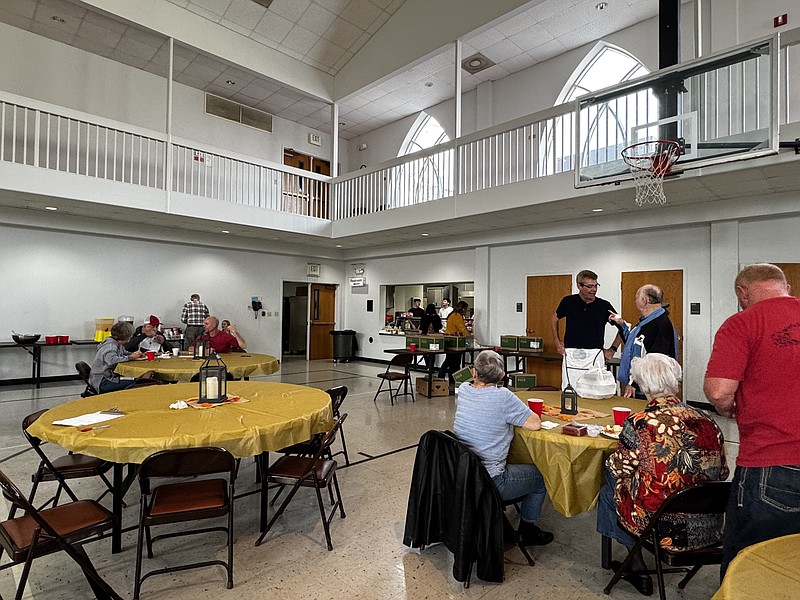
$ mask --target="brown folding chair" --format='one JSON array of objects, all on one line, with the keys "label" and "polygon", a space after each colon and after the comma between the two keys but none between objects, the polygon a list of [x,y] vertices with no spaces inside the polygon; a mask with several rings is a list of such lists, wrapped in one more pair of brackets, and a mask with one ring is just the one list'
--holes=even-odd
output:
[{"label": "brown folding chair", "polygon": [[[259,546],[275,522],[283,513],[291,500],[301,487],[310,487],[315,489],[328,549],[329,551],[333,549],[330,533],[330,524],[338,507],[341,518],[346,518],[336,473],[337,464],[335,460],[323,457],[326,448],[328,448],[347,417],[347,413],[343,413],[340,418],[335,419],[333,427],[324,437],[313,457],[307,457],[288,455],[282,457],[269,467],[268,483],[278,486],[278,491],[271,504],[273,504],[284,487],[292,486],[290,491],[258,538],[255,545]],[[321,493],[321,489],[327,489],[331,504],[330,513],[326,512]],[[333,496],[334,488],[336,493],[336,500]]]},{"label": "brown folding chair", "polygon": [[[142,582],[149,576],[215,565],[223,566],[227,573],[227,589],[233,588],[233,513],[234,485],[236,474],[236,460],[226,449],[213,447],[201,447],[159,451],[146,459],[139,468],[139,481],[141,490],[140,513],[136,554],[134,600],[138,600]],[[142,576],[142,558],[143,542],[146,538],[148,559],[153,557],[152,542],[165,538],[211,532],[224,531],[227,535],[227,561],[212,560],[152,570]],[[150,527],[158,525],[221,517],[227,515],[227,525],[162,534],[151,538]],[[187,482],[161,484],[156,487],[151,486],[154,479],[195,477],[227,473],[228,478],[201,479]]]},{"label": "brown folding chair", "polygon": [[123,600],[100,576],[79,543],[112,528],[113,524],[113,514],[94,500],[80,500],[39,511],[26,499],[12,481],[0,470],[0,487],[5,498],[11,502],[13,511],[20,508],[25,514],[16,518],[10,517],[0,523],[0,544],[14,564],[24,564],[17,587],[15,599],[20,600],[23,595],[33,559],[63,550],[79,565],[98,599]]},{"label": "brown folding chair", "polygon": [[[388,391],[392,406],[395,400],[400,393],[401,387],[405,389],[402,395],[410,395],[414,401],[413,387],[410,393],[407,387],[412,383],[410,373],[410,366],[413,361],[414,355],[410,353],[396,354],[391,360],[384,373],[380,373],[376,376],[381,378],[381,382],[373,400],[376,403],[379,393]],[[397,388],[393,390],[392,385],[393,381],[398,382]],[[400,367],[404,370],[400,371],[392,370],[393,367]],[[388,383],[388,390],[383,388],[384,383]]]},{"label": "brown folding chair", "polygon": [[80,361],[75,364],[75,367],[80,377],[86,385],[85,390],[81,393],[81,397],[86,397],[98,395],[99,391],[90,383],[90,379],[91,367],[86,362]]},{"label": "brown folding chair", "polygon": [[[608,595],[613,587],[626,574],[656,574],[660,600],[666,600],[666,595],[663,577],[664,573],[686,573],[685,577],[678,583],[678,588],[683,589],[702,566],[722,564],[722,542],[695,550],[678,551],[661,547],[660,542],[663,536],[659,529],[663,516],[676,513],[724,515],[731,488],[731,481],[710,481],[685,488],[668,496],[651,518],[648,524],[609,583],[604,589],[604,594]],[[628,570],[633,557],[643,547],[654,555],[656,566],[655,570],[639,571]],[[664,569],[662,562],[673,568]]]},{"label": "brown folding chair", "polygon": [[28,500],[32,505],[40,482],[57,481],[58,486],[53,497],[39,507],[40,510],[50,504],[57,506],[62,489],[68,494],[72,501],[79,500],[65,480],[93,477],[99,477],[104,483],[107,489],[103,492],[97,500],[101,500],[106,494],[113,491],[113,487],[105,474],[114,466],[110,462],[97,458],[81,454],[67,454],[51,460],[42,449],[44,442],[31,434],[26,430],[48,409],[44,409],[24,417],[22,424],[23,434],[39,457],[40,462],[36,471],[32,476],[32,487]]}]

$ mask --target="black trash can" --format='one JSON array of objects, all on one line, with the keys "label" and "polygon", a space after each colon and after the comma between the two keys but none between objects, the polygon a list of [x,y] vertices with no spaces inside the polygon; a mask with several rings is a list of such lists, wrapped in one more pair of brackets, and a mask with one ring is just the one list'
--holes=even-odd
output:
[{"label": "black trash can", "polygon": [[334,361],[348,362],[354,358],[357,348],[356,335],[356,331],[352,330],[331,330],[329,334],[333,336],[333,349]]}]

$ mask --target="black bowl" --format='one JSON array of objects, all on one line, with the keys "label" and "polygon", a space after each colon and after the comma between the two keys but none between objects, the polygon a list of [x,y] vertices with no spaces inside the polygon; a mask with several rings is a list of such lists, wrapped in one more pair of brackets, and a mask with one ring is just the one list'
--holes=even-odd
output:
[{"label": "black bowl", "polygon": [[16,343],[21,344],[31,344],[36,342],[40,339],[41,335],[40,334],[28,335],[21,335],[13,334],[12,338]]}]

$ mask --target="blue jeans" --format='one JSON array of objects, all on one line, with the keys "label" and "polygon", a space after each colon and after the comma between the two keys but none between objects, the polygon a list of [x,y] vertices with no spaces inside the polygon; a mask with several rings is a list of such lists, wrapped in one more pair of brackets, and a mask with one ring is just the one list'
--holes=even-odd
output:
[{"label": "blue jeans", "polygon": [[597,532],[604,536],[614,539],[630,550],[633,546],[635,542],[635,538],[619,524],[614,495],[614,491],[616,479],[607,467],[604,470],[604,482],[599,493],[597,511],[597,521],[596,528]]},{"label": "blue jeans", "polygon": [[116,382],[104,379],[101,382],[98,390],[101,394],[111,392],[123,390],[132,386],[137,381],[134,379],[121,379]]},{"label": "blue jeans", "polygon": [[525,496],[521,502],[520,516],[523,521],[534,523],[539,519],[544,501],[546,497],[546,491],[543,478],[537,467],[532,464],[506,464],[504,472],[491,479],[503,500],[511,500]]},{"label": "blue jeans", "polygon": [[800,533],[800,465],[759,467],[736,467],[732,484],[731,495],[728,502],[723,540],[723,561],[721,567],[721,576],[723,576],[730,562],[740,550],[762,541],[786,535]]}]

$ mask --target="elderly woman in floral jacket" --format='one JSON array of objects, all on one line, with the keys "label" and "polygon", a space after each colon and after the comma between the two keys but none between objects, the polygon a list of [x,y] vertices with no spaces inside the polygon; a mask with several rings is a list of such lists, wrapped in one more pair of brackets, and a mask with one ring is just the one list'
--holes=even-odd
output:
[{"label": "elderly woman in floral jacket", "polygon": [[[651,516],[668,496],[686,487],[708,480],[725,480],[728,475],[721,430],[713,420],[701,412],[684,404],[677,396],[681,379],[681,367],[674,359],[662,354],[652,353],[632,361],[630,372],[649,402],[643,410],[628,417],[621,430],[619,447],[607,460],[606,478],[598,503],[597,529],[599,533],[615,539],[631,550],[635,542],[631,534],[638,535],[645,529]],[[677,549],[695,549],[719,542],[722,522],[715,516],[676,514],[666,526],[661,546]],[[652,594],[652,581],[649,575],[629,575],[624,577],[644,595]],[[646,570],[641,552],[632,563],[632,570]],[[612,560],[612,568],[619,568],[619,563]]]}]

